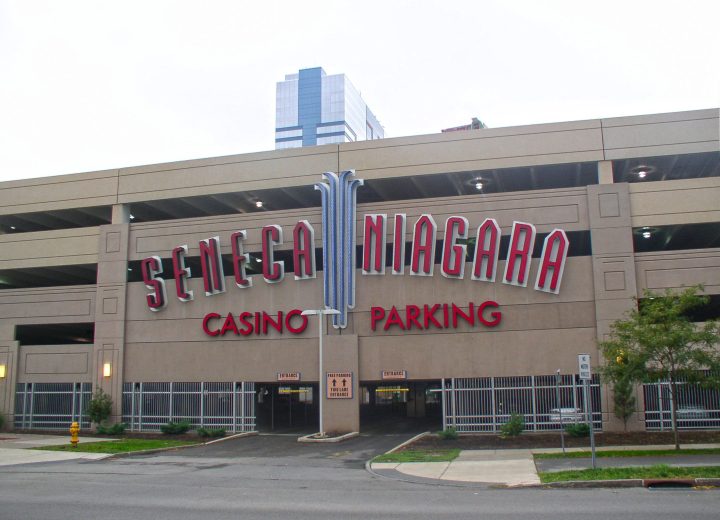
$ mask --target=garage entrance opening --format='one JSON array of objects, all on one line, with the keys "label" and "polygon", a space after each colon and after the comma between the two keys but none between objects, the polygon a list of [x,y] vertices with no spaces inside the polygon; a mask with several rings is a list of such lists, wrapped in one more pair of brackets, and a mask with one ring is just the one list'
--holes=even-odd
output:
[{"label": "garage entrance opening", "polygon": [[371,382],[361,382],[360,389],[360,416],[362,432],[394,433],[433,431],[442,429],[442,414],[441,393],[437,390],[441,389],[441,383],[438,379],[429,381]]},{"label": "garage entrance opening", "polygon": [[256,383],[256,418],[258,431],[262,432],[289,433],[311,433],[317,431],[318,425],[318,385],[309,383],[292,385],[273,383]]}]

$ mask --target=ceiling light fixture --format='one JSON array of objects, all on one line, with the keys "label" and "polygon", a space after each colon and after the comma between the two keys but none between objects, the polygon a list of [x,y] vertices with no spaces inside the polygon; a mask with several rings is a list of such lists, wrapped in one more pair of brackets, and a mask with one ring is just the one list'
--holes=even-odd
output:
[{"label": "ceiling light fixture", "polygon": [[130,220],[134,220],[135,218],[135,216],[131,214],[130,213],[129,218]]},{"label": "ceiling light fixture", "polygon": [[475,183],[475,189],[478,190],[482,190],[483,186],[483,183],[479,181]]},{"label": "ceiling light fixture", "polygon": [[255,206],[258,208],[262,208],[263,206],[263,202],[261,200],[257,200],[255,203]]},{"label": "ceiling light fixture", "polygon": [[631,174],[636,176],[640,180],[646,179],[650,175],[656,172],[658,170],[654,166],[646,165],[638,165],[630,170]]},{"label": "ceiling light fixture", "polygon": [[643,238],[647,239],[651,238],[651,232],[649,231],[644,231],[642,234]]},{"label": "ceiling light fixture", "polygon": [[16,230],[16,227],[14,226],[10,226],[11,231],[12,230]]}]

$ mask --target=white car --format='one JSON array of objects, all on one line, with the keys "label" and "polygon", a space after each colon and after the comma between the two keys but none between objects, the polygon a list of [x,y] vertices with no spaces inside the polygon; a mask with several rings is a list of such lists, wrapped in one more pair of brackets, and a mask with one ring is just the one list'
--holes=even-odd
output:
[{"label": "white car", "polygon": [[677,420],[700,419],[705,419],[709,417],[708,413],[704,406],[694,405],[681,405],[677,410]]},{"label": "white car", "polygon": [[550,422],[560,422],[562,418],[562,423],[575,423],[584,421],[584,414],[581,409],[573,408],[555,408],[550,410],[549,418]]}]

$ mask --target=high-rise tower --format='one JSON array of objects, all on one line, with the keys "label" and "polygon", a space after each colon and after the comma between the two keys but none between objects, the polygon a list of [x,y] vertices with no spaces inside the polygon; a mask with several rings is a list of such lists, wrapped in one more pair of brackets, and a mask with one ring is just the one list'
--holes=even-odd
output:
[{"label": "high-rise tower", "polygon": [[320,67],[301,70],[297,73],[286,75],[285,80],[277,83],[276,100],[276,124],[275,145],[276,149],[376,139],[384,138],[384,130],[357,90],[344,74],[329,75]]}]

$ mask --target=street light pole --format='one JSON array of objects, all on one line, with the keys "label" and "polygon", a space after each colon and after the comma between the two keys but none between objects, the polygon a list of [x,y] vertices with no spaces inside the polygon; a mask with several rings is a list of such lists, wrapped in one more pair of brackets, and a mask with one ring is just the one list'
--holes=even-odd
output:
[{"label": "street light pole", "polygon": [[319,394],[319,435],[324,437],[323,413],[324,390],[323,389],[323,353],[324,315],[331,315],[340,314],[340,311],[335,309],[325,308],[323,309],[311,309],[302,311],[301,315],[305,316],[314,315],[318,315],[319,319],[318,323],[319,325],[318,335],[319,339],[319,370],[318,374]]}]

